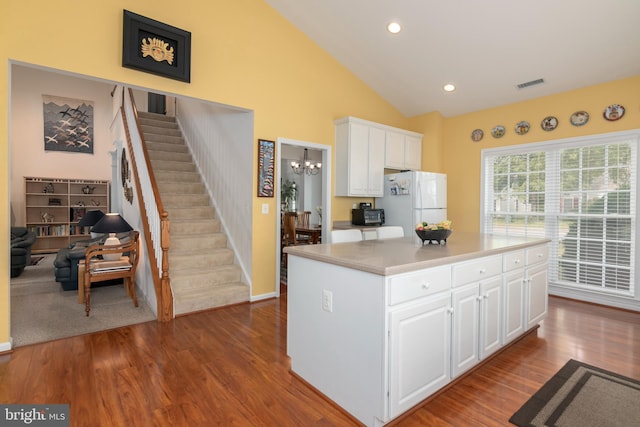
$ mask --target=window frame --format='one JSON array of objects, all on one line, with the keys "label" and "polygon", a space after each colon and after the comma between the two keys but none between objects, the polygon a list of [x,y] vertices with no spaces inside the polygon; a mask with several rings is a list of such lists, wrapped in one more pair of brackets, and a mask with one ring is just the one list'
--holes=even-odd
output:
[{"label": "window frame", "polygon": [[[536,212],[523,212],[522,217],[543,215],[545,237],[551,240],[549,261],[550,267],[550,291],[556,290],[558,294],[589,293],[597,297],[588,299],[597,302],[611,298],[628,298],[639,299],[640,287],[635,285],[639,263],[637,247],[640,227],[635,225],[638,215],[638,180],[640,165],[640,130],[636,130],[545,141],[517,145],[483,149],[481,151],[480,210],[480,221],[479,228],[482,233],[491,233],[490,218],[495,217],[494,202],[494,188],[493,159],[500,156],[512,156],[545,152],[545,193],[555,192],[552,200],[560,200],[560,156],[561,150],[613,144],[627,143],[631,145],[633,159],[630,181],[632,196],[630,215],[632,219],[631,244],[631,271],[630,290],[607,289],[590,285],[569,284],[555,280],[557,271],[552,270],[558,265],[559,225],[565,215],[560,213],[558,204],[546,199],[544,213]],[[549,180],[550,173],[556,175]],[[551,155],[555,160],[548,162]],[[605,214],[600,218],[607,218]]]}]

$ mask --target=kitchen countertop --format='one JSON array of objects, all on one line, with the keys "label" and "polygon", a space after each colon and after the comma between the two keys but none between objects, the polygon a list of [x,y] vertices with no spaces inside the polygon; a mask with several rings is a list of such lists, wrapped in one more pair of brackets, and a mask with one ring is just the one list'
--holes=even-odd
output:
[{"label": "kitchen countertop", "polygon": [[444,245],[427,244],[423,246],[415,242],[415,236],[396,239],[374,240],[366,240],[348,243],[290,246],[285,248],[285,252],[289,254],[385,276],[398,274],[452,263],[489,255],[500,254],[508,250],[515,250],[546,243],[551,240],[544,238],[534,238],[499,236],[475,233],[453,232]]},{"label": "kitchen countertop", "polygon": [[353,224],[349,221],[335,221],[333,224],[333,229],[358,229],[364,231],[370,230],[374,230],[379,227],[383,226],[385,225],[355,225]]}]

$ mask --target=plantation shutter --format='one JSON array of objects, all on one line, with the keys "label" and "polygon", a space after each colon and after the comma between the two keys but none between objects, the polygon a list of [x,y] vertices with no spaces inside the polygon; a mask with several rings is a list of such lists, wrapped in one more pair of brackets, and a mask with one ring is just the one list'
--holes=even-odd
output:
[{"label": "plantation shutter", "polygon": [[483,150],[483,187],[481,228],[483,232],[504,235],[545,237],[551,239],[549,270],[551,282],[562,285],[632,296],[634,291],[637,145],[637,137],[614,136],[607,138],[588,138],[557,144],[544,143],[487,150]]}]

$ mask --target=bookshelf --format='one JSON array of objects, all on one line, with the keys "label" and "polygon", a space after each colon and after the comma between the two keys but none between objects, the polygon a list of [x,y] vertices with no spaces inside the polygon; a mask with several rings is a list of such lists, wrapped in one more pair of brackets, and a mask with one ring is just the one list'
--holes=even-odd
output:
[{"label": "bookshelf", "polygon": [[90,238],[90,233],[88,227],[79,227],[77,224],[87,210],[99,209],[108,214],[110,203],[110,181],[83,179],[65,179],[53,178],[25,177],[25,226],[31,231],[36,233],[36,242],[32,248],[32,253],[40,253],[55,252],[59,249],[67,247],[71,242]]}]

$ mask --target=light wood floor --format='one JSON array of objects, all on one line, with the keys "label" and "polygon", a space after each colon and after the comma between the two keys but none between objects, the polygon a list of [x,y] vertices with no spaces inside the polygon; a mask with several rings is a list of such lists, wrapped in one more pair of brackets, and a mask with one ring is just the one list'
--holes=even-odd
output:
[{"label": "light wood floor", "polygon": [[[168,324],[148,323],[15,349],[12,354],[0,356],[0,403],[70,403],[71,426],[357,426],[357,422],[313,391],[289,372],[289,361],[286,355],[286,302],[283,298],[236,306],[181,317]],[[538,332],[528,336],[395,424],[399,426],[506,426],[511,415],[571,357],[633,378],[640,378],[640,314],[633,313],[551,297],[549,315]]]}]

